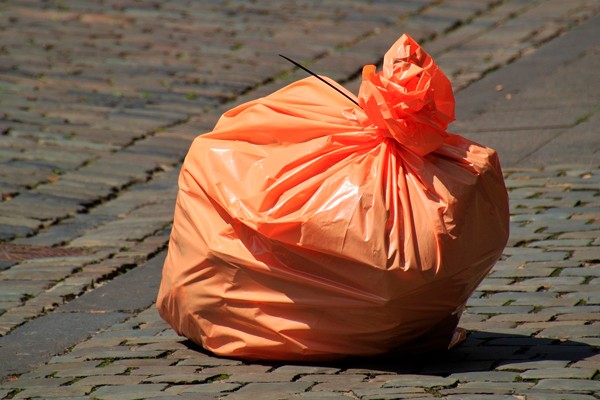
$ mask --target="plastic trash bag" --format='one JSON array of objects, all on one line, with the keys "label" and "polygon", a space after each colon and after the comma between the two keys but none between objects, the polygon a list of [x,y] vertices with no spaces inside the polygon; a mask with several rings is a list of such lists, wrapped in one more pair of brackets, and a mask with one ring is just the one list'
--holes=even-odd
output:
[{"label": "plastic trash bag", "polygon": [[[409,36],[403,35],[385,55],[382,72],[376,73],[374,66],[365,66],[358,100],[361,108],[313,77],[300,80],[266,97],[239,106],[223,114],[212,132],[198,137],[192,144],[181,171],[174,222],[157,303],[160,314],[176,331],[219,355],[251,359],[294,360],[324,360],[350,356],[370,356],[393,352],[433,351],[448,348],[466,300],[500,256],[508,237],[508,198],[496,152],[445,130],[454,117],[454,99],[449,81],[432,60]],[[357,98],[331,80],[330,82],[353,98]]]}]

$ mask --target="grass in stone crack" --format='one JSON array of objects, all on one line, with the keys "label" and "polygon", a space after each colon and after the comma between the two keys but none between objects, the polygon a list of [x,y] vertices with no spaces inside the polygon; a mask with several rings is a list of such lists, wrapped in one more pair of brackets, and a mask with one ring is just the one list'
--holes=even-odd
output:
[{"label": "grass in stone crack", "polygon": [[95,367],[98,368],[102,368],[112,364],[115,360],[114,358],[109,358],[104,360],[99,364]]},{"label": "grass in stone crack", "polygon": [[4,399],[12,399],[19,393],[25,390],[25,388],[16,388],[7,395]]},{"label": "grass in stone crack", "polygon": [[205,383],[210,383],[218,381],[220,381],[228,379],[231,375],[222,373],[223,374],[216,375],[205,380]]}]

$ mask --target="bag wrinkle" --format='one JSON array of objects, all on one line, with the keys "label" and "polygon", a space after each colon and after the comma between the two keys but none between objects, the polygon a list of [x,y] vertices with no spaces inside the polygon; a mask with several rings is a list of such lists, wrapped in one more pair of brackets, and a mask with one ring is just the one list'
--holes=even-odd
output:
[{"label": "bag wrinkle", "polygon": [[[382,71],[366,65],[358,97],[361,109],[314,77],[299,80],[267,96],[238,106],[224,113],[211,132],[194,139],[181,170],[172,232],[156,304],[162,317],[181,334],[216,354],[250,360],[324,361],[346,357],[409,354],[425,351],[445,351],[450,344],[464,304],[498,259],[509,237],[508,198],[498,157],[493,150],[445,130],[454,117],[454,100],[450,83],[432,59],[411,37],[403,34],[384,56]],[[324,78],[345,92],[341,85]]]}]

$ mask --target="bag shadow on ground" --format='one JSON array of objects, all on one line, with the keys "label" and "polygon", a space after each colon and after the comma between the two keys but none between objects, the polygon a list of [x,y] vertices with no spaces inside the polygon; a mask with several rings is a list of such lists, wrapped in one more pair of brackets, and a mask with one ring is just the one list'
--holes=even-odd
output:
[{"label": "bag shadow on ground", "polygon": [[[519,364],[553,361],[565,361],[569,363],[580,361],[594,355],[598,354],[598,349],[588,344],[571,339],[565,340],[532,337],[523,335],[492,332],[470,331],[465,341],[451,350],[441,353],[427,353],[404,356],[400,354],[385,357],[349,360],[339,364],[349,368],[371,369],[397,373],[444,375],[461,372],[481,372],[492,371],[498,368],[520,370]],[[529,366],[525,369],[533,368]]]},{"label": "bag shadow on ground", "polygon": [[[380,356],[360,358],[354,358],[325,362],[272,362],[243,360],[248,364],[265,365],[275,368],[285,365],[320,366],[338,368],[342,370],[367,371],[388,373],[433,375],[440,376],[463,372],[485,372],[497,369],[518,370],[536,368],[535,363],[540,363],[540,367],[550,361],[567,362],[567,364],[583,360],[600,353],[597,347],[572,339],[567,340],[546,338],[539,338],[522,335],[493,332],[470,331],[465,341],[447,352],[435,353],[392,353]],[[219,358],[188,340],[183,343],[188,347],[207,356]],[[520,368],[519,364],[528,363],[527,367]]]}]

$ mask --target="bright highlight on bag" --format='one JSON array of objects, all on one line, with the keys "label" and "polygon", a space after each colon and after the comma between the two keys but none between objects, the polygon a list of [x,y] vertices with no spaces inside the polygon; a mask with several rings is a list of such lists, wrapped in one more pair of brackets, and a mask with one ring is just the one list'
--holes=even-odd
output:
[{"label": "bright highlight on bag", "polygon": [[199,136],[192,144],[181,171],[174,222],[157,303],[160,314],[176,331],[219,355],[252,359],[291,360],[324,360],[352,356],[369,356],[395,352],[415,352],[447,349],[467,299],[500,256],[508,238],[508,198],[496,152],[445,130],[454,117],[454,99],[449,81],[425,51],[406,34],[385,54],[382,72],[366,65],[358,98],[334,82],[330,82],[359,103],[360,107],[313,77],[300,80],[264,98],[238,106],[223,115],[211,133]]}]

